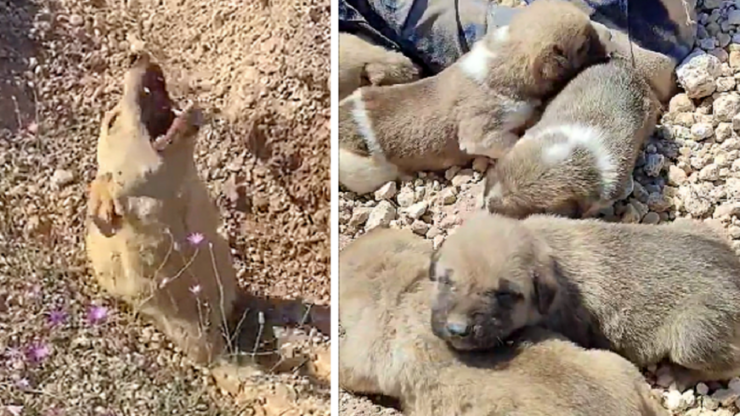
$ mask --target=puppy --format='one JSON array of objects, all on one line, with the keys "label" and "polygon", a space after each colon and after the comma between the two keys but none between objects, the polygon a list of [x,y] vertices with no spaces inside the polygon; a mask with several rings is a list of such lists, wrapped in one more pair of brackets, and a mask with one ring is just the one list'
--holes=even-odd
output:
[{"label": "puppy", "polygon": [[192,106],[176,115],[166,87],[162,71],[147,55],[140,55],[126,74],[123,95],[119,103],[105,115],[101,127],[97,150],[98,173],[90,188],[86,247],[97,281],[111,294],[127,302],[154,320],[165,334],[195,361],[210,362],[223,350],[226,322],[232,311],[236,285],[228,244],[217,232],[219,221],[218,212],[197,172],[193,157],[195,140],[201,121],[200,112]]},{"label": "puppy", "polygon": [[679,366],[677,377],[682,382],[721,380],[740,374],[740,261],[726,240],[704,223],[689,220],[658,226],[606,223],[595,220],[575,220],[537,214],[521,221],[484,212],[475,214],[445,241],[433,257],[432,279],[437,282],[432,318],[433,331],[459,350],[480,350],[494,347],[525,326],[540,325],[563,334],[583,347],[611,349],[641,367],[666,359]]},{"label": "puppy", "polygon": [[419,78],[420,70],[411,60],[399,52],[389,50],[371,43],[362,37],[348,33],[339,33],[339,100],[343,99],[358,88],[369,85],[378,86],[412,82]]},{"label": "puppy", "polygon": [[625,359],[608,351],[587,351],[556,335],[540,329],[529,328],[517,335],[517,339],[493,353],[459,353],[449,347],[429,329],[429,303],[434,284],[428,278],[432,245],[409,231],[376,229],[352,242],[340,254],[340,318],[339,381],[343,388],[353,392],[381,394],[401,399],[405,414],[423,416],[504,416],[668,415],[658,405],[638,370]]},{"label": "puppy", "polygon": [[610,34],[608,30],[598,32],[585,14],[572,4],[558,0],[539,0],[512,18],[511,24],[488,34],[457,62],[437,75],[408,84],[361,88],[339,103],[339,181],[345,188],[358,193],[368,193],[402,174],[428,170],[440,170],[468,162],[475,154],[497,158],[504,155],[518,139],[521,132],[535,117],[542,100],[554,93],[583,68],[604,58],[608,54]]},{"label": "puppy", "polygon": [[608,62],[592,66],[579,73],[547,106],[540,121],[526,133],[487,175],[484,187],[484,200],[488,211],[519,218],[538,213],[554,213],[570,217],[593,216],[601,209],[632,192],[632,174],[637,157],[644,143],[654,130],[657,119],[659,103],[647,82],[623,59],[613,59]]}]

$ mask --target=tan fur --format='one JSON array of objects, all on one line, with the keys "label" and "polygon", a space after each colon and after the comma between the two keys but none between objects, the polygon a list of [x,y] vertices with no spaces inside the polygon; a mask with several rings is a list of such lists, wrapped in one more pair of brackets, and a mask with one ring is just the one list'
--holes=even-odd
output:
[{"label": "tan fur", "polygon": [[358,88],[367,85],[377,86],[399,84],[415,81],[419,78],[420,70],[411,60],[399,52],[388,50],[372,43],[362,37],[348,33],[340,33],[338,38],[339,44],[339,99],[341,100]]},{"label": "tan fur", "polygon": [[[605,223],[595,220],[574,220],[538,214],[521,220],[478,212],[445,241],[435,256],[432,277],[440,282],[435,298],[432,323],[434,331],[457,348],[466,350],[491,348],[524,326],[538,324],[563,334],[584,347],[612,349],[639,366],[654,364],[666,359],[693,372],[696,379],[713,380],[740,374],[740,262],[726,240],[705,224],[694,220],[656,226]],[[447,317],[455,317],[454,326],[449,326]]]},{"label": "tan fur", "polygon": [[421,416],[583,416],[608,415],[612,416],[667,415],[650,395],[646,382],[634,366],[616,354],[604,351],[586,351],[550,332],[537,329],[526,330],[512,343],[491,354],[456,353],[432,333],[429,326],[429,304],[434,284],[427,279],[432,245],[409,231],[376,229],[354,241],[340,255],[340,325],[344,333],[340,338],[339,357],[339,378],[341,387],[354,392],[384,394],[401,400],[406,414]]},{"label": "tan fur", "polygon": [[592,216],[600,209],[609,205],[629,192],[635,163],[642,146],[655,129],[659,104],[648,84],[628,63],[621,59],[613,59],[609,62],[589,67],[576,76],[548,105],[541,118],[497,165],[488,172],[484,189],[484,202],[489,211],[520,218],[537,213],[554,213],[571,217]]},{"label": "tan fur", "polygon": [[[161,69],[145,55],[138,59],[126,75],[123,96],[117,106],[106,114],[102,123],[97,149],[98,175],[91,185],[88,203],[90,217],[86,239],[87,251],[98,282],[109,293],[129,303],[155,321],[163,332],[192,358],[200,362],[209,362],[223,351],[225,323],[231,313],[236,287],[235,273],[232,267],[228,244],[217,232],[219,221],[218,212],[196,170],[193,152],[200,121],[200,111],[191,107],[174,118]],[[196,247],[188,241],[188,236],[199,232],[205,239]]]},{"label": "tan fur", "polygon": [[[609,31],[597,32],[586,15],[571,4],[558,0],[539,0],[515,16],[508,27],[488,34],[457,62],[437,75],[411,83],[384,87],[363,87],[339,103],[340,149],[374,160],[357,164],[356,159],[340,160],[339,182],[352,191],[363,193],[376,189],[389,179],[385,176],[358,181],[351,176],[366,174],[368,164],[396,166],[399,173],[444,169],[467,162],[474,154],[497,158],[505,154],[517,140],[523,128],[532,121],[542,100],[554,93],[583,68],[606,57]],[[357,122],[360,112],[367,121],[364,127]],[[361,189],[351,187],[352,182],[362,182]]]}]

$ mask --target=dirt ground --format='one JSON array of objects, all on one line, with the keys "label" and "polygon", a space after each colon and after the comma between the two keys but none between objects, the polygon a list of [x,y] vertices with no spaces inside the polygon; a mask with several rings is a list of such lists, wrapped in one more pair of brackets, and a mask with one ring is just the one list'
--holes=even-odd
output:
[{"label": "dirt ground", "polygon": [[[266,0],[250,2],[231,0],[0,0],[0,406],[0,414],[45,415],[212,415],[329,414],[329,389],[297,374],[261,376],[248,391],[234,391],[235,398],[224,393],[204,369],[192,365],[153,328],[108,297],[95,283],[84,254],[85,187],[95,174],[95,148],[100,119],[120,95],[120,81],[131,51],[147,50],[162,64],[174,100],[196,99],[206,111],[208,121],[199,138],[196,162],[221,210],[241,284],[257,295],[296,299],[321,305],[329,305],[330,211],[329,169],[330,123],[330,4],[328,0]],[[326,345],[328,338],[310,333],[312,343]]]}]

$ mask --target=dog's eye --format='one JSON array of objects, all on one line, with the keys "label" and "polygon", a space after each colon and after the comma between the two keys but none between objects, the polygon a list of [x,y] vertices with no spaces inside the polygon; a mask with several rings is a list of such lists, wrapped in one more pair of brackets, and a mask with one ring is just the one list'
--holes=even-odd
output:
[{"label": "dog's eye", "polygon": [[503,305],[509,305],[513,304],[518,301],[521,297],[521,295],[517,293],[509,291],[497,291],[493,294],[497,302]]}]

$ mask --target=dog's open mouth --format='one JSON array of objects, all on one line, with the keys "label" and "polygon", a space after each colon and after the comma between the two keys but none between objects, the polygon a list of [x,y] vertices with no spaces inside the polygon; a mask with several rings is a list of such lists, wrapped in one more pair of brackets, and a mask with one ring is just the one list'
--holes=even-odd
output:
[{"label": "dog's open mouth", "polygon": [[166,88],[166,83],[163,72],[160,66],[152,62],[149,56],[145,54],[139,54],[131,57],[131,66],[127,78],[125,95],[132,94],[136,105],[140,114],[140,118],[148,133],[150,142],[156,151],[162,151],[174,141],[176,137],[182,130],[194,126],[194,120],[191,116],[193,109],[192,105],[188,105],[183,110],[179,111],[175,108]]}]

